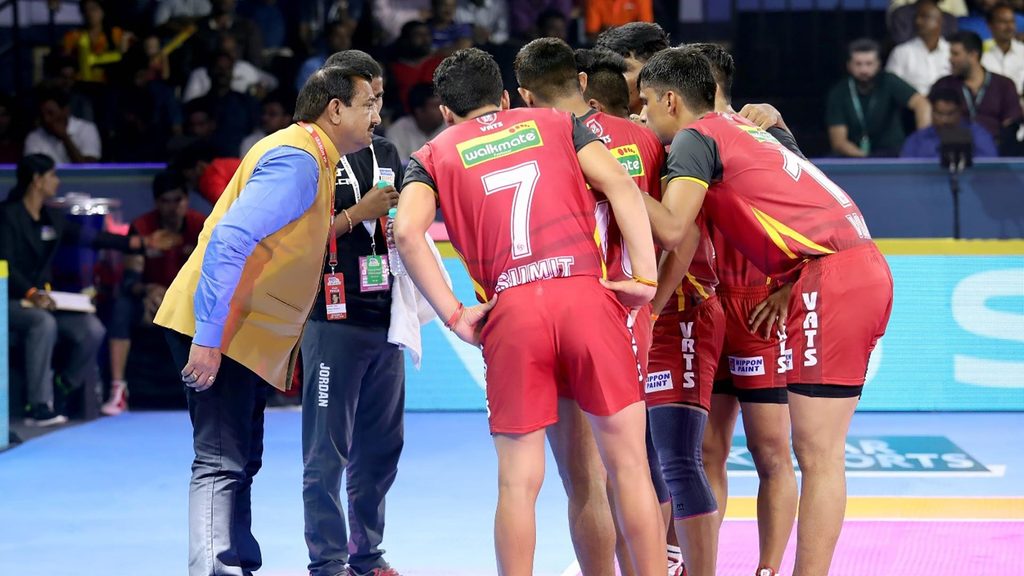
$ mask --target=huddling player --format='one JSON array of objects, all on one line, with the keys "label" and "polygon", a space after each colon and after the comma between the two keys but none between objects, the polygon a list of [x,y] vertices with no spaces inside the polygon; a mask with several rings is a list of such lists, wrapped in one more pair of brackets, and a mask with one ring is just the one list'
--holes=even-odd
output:
[{"label": "huddling player", "polygon": [[[872,240],[860,212],[849,196],[803,157],[791,136],[782,130],[770,133],[734,114],[715,112],[716,82],[708,59],[693,50],[671,49],[652,56],[639,75],[644,120],[671,149],[667,162],[668,183],[662,200],[676,224],[666,243],[681,242],[702,209],[718,231],[755,266],[777,282],[794,282],[786,320],[788,345],[792,350],[792,369],[787,374],[793,445],[803,476],[795,576],[827,575],[845,513],[845,437],[863,386],[869,354],[884,331],[891,311],[893,286],[888,266]],[[665,478],[671,489],[675,480],[659,446]]]},{"label": "huddling player", "polygon": [[[660,198],[660,175],[664,165],[664,148],[651,131],[628,120],[599,112],[590,107],[584,97],[590,79],[587,74],[578,72],[576,56],[572,48],[559,38],[541,38],[531,42],[521,49],[514,62],[520,95],[528,107],[553,108],[573,115],[586,126],[625,168],[642,192]],[[547,434],[569,502],[569,520],[570,532],[582,572],[589,575],[614,575],[616,531],[606,491],[605,471],[585,418],[568,387],[559,390],[558,422],[547,429]],[[609,279],[627,281],[632,279],[633,271],[624,240],[606,199],[598,199],[596,219],[601,241],[601,249]],[[645,305],[636,313],[633,328],[642,372],[646,377],[647,357],[651,342],[650,307]],[[668,502],[668,494],[660,475],[660,467],[654,462],[652,478],[659,501]],[[622,101],[629,97],[621,71],[613,72],[622,90]],[[624,549],[620,555],[626,572],[631,572]],[[618,58],[621,67],[621,58],[607,51],[607,57]],[[588,58],[592,67],[594,58]]]},{"label": "huddling player", "polygon": [[[757,508],[760,559],[756,576],[773,576],[779,569],[795,518],[797,502],[797,484],[790,454],[790,421],[787,403],[786,374],[790,360],[785,353],[785,322],[791,285],[773,282],[737,250],[713,225],[709,230],[715,247],[719,298],[725,313],[725,340],[712,397],[708,426],[704,436],[703,453],[705,468],[719,507],[718,522],[720,527],[725,514],[728,491],[726,468],[738,412],[741,405],[747,445],[759,477]],[[732,56],[717,44],[689,44],[684,47],[708,58],[716,84],[715,111],[736,114],[731,107],[731,89],[735,68]],[[771,133],[784,128],[762,126]],[[774,125],[775,117],[763,121]]]},{"label": "huddling player", "polygon": [[[654,294],[656,269],[651,232],[641,194],[628,174],[592,133],[569,114],[551,109],[509,109],[497,63],[480,49],[458,50],[438,67],[433,80],[449,128],[414,154],[407,170],[394,230],[399,250],[409,274],[449,328],[468,343],[481,343],[487,367],[487,397],[490,427],[498,458],[499,497],[495,519],[495,543],[500,573],[506,576],[532,575],[535,540],[535,503],[544,475],[545,428],[557,422],[559,390],[567,390],[586,414],[612,488],[634,568],[642,576],[664,575],[663,533],[648,467],[644,435],[645,417],[630,307],[645,306]],[[484,304],[465,309],[445,283],[424,236],[439,205],[443,208],[451,241],[462,257]],[[634,274],[629,280],[607,281],[596,235],[596,200],[587,183],[606,197],[622,231]]]}]

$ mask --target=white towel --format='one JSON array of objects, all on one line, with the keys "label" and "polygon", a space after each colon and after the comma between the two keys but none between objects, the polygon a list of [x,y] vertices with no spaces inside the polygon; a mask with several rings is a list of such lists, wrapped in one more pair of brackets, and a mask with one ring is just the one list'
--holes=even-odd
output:
[{"label": "white towel", "polygon": [[[420,327],[436,318],[436,314],[427,300],[420,292],[408,275],[393,276],[391,318],[388,334],[388,342],[398,345],[402,350],[407,350],[416,369],[420,368],[422,353],[422,344]],[[453,286],[440,254],[430,236],[426,235],[426,240],[448,286]]]}]

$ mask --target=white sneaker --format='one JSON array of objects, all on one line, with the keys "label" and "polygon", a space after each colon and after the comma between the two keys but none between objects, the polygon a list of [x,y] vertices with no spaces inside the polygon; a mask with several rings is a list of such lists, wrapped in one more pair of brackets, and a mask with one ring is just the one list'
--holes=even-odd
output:
[{"label": "white sneaker", "polygon": [[119,415],[128,409],[127,401],[128,393],[127,386],[124,381],[114,381],[111,385],[110,399],[100,408],[101,413],[107,416],[115,416]]}]

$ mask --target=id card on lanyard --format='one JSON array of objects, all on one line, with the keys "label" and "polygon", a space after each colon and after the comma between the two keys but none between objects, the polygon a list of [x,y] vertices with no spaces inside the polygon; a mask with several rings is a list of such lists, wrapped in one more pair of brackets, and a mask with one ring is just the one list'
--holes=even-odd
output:
[{"label": "id card on lanyard", "polygon": [[[377,220],[369,220],[362,223],[370,236],[371,246],[371,255],[358,257],[361,293],[385,291],[390,288],[390,281],[388,259],[386,254],[376,254],[376,240]],[[356,203],[361,200],[362,194],[355,174],[347,157],[342,156],[341,161],[342,167],[347,177],[345,181],[351,185]],[[387,181],[391,185],[394,181],[394,171],[380,168],[372,144],[370,148],[373,165],[373,182]]]},{"label": "id card on lanyard", "polygon": [[870,155],[871,149],[871,143],[868,133],[867,114],[870,114],[873,97],[868,96],[866,110],[862,109],[860,99],[854,85],[854,79],[848,78],[848,85],[852,104],[859,123],[862,130],[862,134],[858,146],[865,155]]},{"label": "id card on lanyard", "polygon": [[[324,288],[326,307],[326,315],[328,320],[341,320],[347,317],[344,288],[344,275],[335,271],[338,264],[338,255],[335,225],[335,197],[334,186],[331,186],[331,195],[329,207],[330,221],[328,243],[328,262],[331,272],[324,275]],[[310,124],[299,122],[300,126],[308,132],[316,144],[328,173],[332,170],[321,137]]]}]

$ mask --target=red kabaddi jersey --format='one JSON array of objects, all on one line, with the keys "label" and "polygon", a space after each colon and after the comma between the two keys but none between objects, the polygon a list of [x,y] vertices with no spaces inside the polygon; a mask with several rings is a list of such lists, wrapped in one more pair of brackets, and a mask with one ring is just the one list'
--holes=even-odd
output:
[{"label": "red kabaddi jersey", "polygon": [[604,270],[597,237],[594,195],[587,188],[577,157],[577,151],[597,138],[569,114],[549,109],[515,109],[487,114],[448,128],[412,155],[404,183],[421,182],[435,189],[453,247],[460,253],[481,299],[490,299],[496,292],[527,283],[553,277],[585,276],[602,277]]},{"label": "red kabaddi jersey", "polygon": [[739,116],[721,113],[709,113],[675,136],[667,163],[669,181],[682,178],[698,182],[708,187],[703,209],[724,236],[731,243],[759,269],[773,278],[785,281],[791,278],[808,259],[845,250],[872,241],[862,214],[849,196],[801,155],[780,143],[780,138],[796,147],[790,135],[780,130],[765,132]]},{"label": "red kabaddi jersey", "polygon": [[[661,175],[664,169],[665,151],[655,134],[647,128],[625,119],[599,112],[595,110],[581,117],[580,121],[611,151],[613,155],[633,178],[640,190],[659,200],[661,196]],[[606,200],[598,200],[596,218],[602,241],[601,247],[607,265],[609,278],[613,280],[632,279],[632,268],[621,232],[612,213],[610,203]]]},{"label": "red kabaddi jersey", "polygon": [[[155,252],[147,251],[143,273],[143,281],[148,284],[155,284],[168,288],[198,243],[198,238],[205,222],[205,216],[199,212],[189,209],[186,213],[182,230],[182,244],[164,251]],[[158,211],[153,210],[135,219],[131,224],[131,228],[140,235],[145,236],[152,234],[161,228]]]},{"label": "red kabaddi jersey", "polygon": [[750,262],[744,255],[725,239],[724,235],[714,227],[713,223],[709,223],[709,231],[715,254],[715,268],[719,284],[724,288],[733,287],[758,287],[767,285],[770,281],[769,277]]}]

